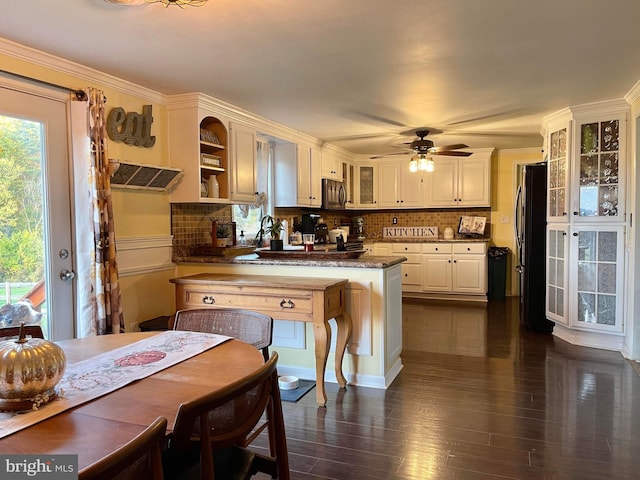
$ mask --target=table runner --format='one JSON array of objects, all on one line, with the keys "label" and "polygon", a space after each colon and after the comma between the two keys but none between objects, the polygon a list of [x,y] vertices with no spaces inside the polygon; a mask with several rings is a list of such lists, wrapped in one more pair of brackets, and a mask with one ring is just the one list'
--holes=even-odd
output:
[{"label": "table runner", "polygon": [[67,365],[63,378],[56,387],[59,397],[36,410],[29,411],[24,413],[0,412],[0,439],[69,409],[114,391],[128,384],[151,375],[205,351],[230,339],[228,336],[197,332],[175,331],[166,331],[153,336],[72,364]]}]

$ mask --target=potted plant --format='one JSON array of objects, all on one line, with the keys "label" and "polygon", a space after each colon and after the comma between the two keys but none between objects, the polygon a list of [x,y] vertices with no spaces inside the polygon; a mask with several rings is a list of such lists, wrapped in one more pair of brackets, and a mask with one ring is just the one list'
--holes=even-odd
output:
[{"label": "potted plant", "polygon": [[263,237],[267,235],[270,237],[270,249],[274,251],[283,251],[283,241],[280,237],[283,227],[282,221],[269,215],[266,215],[261,218],[260,228],[256,236],[257,242],[258,245],[262,245]]},{"label": "potted plant", "polygon": [[226,247],[228,244],[231,231],[230,225],[223,223],[218,223],[216,226],[216,245],[219,247]]}]

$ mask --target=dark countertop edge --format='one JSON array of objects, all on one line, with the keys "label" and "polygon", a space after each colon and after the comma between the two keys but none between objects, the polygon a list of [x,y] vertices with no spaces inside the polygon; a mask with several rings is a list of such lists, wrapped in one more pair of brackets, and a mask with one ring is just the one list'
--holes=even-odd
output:
[{"label": "dark countertop edge", "polygon": [[280,259],[271,259],[261,258],[256,254],[251,254],[233,257],[215,257],[193,256],[173,257],[172,262],[178,264],[184,263],[207,264],[224,264],[261,265],[302,266],[314,267],[343,268],[387,268],[402,263],[408,259],[402,256],[384,256],[364,255],[358,258],[352,259],[328,260],[304,260],[294,259],[290,260]]}]

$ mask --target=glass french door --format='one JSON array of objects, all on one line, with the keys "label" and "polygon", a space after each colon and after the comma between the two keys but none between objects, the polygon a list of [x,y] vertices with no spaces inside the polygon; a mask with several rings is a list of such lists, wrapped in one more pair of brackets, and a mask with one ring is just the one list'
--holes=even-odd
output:
[{"label": "glass french door", "polygon": [[27,297],[42,314],[40,322],[46,337],[55,341],[74,337],[74,300],[71,198],[67,95],[61,95],[31,87],[0,85],[0,284],[3,288],[0,304],[15,303]]}]

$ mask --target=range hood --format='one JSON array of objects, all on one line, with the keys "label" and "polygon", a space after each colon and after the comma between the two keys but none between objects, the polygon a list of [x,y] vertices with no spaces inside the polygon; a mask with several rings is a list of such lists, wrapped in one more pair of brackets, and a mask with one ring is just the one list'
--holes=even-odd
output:
[{"label": "range hood", "polygon": [[173,188],[181,178],[183,174],[183,170],[181,169],[157,166],[146,164],[140,164],[114,159],[110,159],[111,181],[111,187],[116,188],[143,189],[148,190],[166,192]]}]

